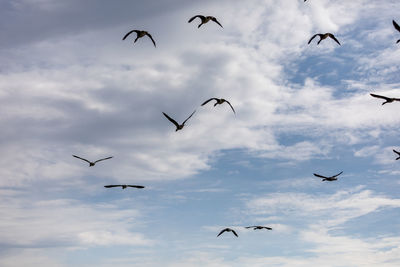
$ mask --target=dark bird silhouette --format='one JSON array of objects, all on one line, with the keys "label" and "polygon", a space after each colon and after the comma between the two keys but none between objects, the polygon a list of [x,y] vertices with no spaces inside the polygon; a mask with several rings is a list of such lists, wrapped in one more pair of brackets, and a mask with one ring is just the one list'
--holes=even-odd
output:
[{"label": "dark bird silhouette", "polygon": [[398,160],[400,159],[400,152],[397,151],[393,149],[393,152],[397,154],[399,156],[395,159]]},{"label": "dark bird silhouette", "polygon": [[[393,21],[394,28],[400,32],[400,27],[393,19],[392,23]],[[400,42],[400,38],[399,41],[398,39],[396,43],[399,43]]]},{"label": "dark bird silhouette", "polygon": [[139,185],[106,185],[103,187],[107,188],[120,187],[122,187],[122,189],[126,189],[127,187],[131,187],[141,189],[146,187]]},{"label": "dark bird silhouette", "polygon": [[211,20],[213,21],[223,28],[223,26],[219,23],[215,17],[211,16],[196,15],[189,19],[188,23],[191,23],[194,19],[198,17],[199,18],[201,19],[201,24],[198,25],[198,29],[199,28],[204,24],[210,21]]},{"label": "dark bird silhouette", "polygon": [[400,101],[400,98],[390,98],[388,97],[375,94],[371,94],[373,93],[369,94],[374,97],[379,98],[386,100],[386,101],[381,104],[383,105],[387,103],[391,103],[395,101]]},{"label": "dark bird silhouette", "polygon": [[231,108],[235,114],[235,111],[233,107],[230,103],[230,102],[222,98],[221,99],[215,98],[210,98],[210,99],[206,101],[202,104],[200,105],[203,106],[212,100],[216,100],[216,104],[215,102],[214,107],[219,104],[223,104],[224,102],[228,103]]},{"label": "dark bird silhouette", "polygon": [[176,131],[180,130],[184,127],[187,120],[189,120],[196,111],[196,109],[182,124],[178,124],[175,120],[168,116],[166,113],[162,112],[166,118],[176,126]]},{"label": "dark bird silhouette", "polygon": [[338,176],[343,173],[343,171],[335,175],[328,177],[324,176],[314,173],[314,176],[321,178],[323,178],[322,182],[323,181],[333,181],[337,180],[337,176]]},{"label": "dark bird silhouette", "polygon": [[272,230],[272,229],[271,227],[261,226],[249,226],[244,228],[247,228],[245,229],[253,228],[253,230],[259,230],[263,229]]},{"label": "dark bird silhouette", "polygon": [[140,38],[144,37],[146,35],[150,38],[154,45],[155,48],[156,46],[156,44],[154,40],[150,34],[146,31],[137,30],[133,30],[129,32],[123,37],[122,41],[123,40],[125,40],[130,34],[134,32],[137,33],[137,36],[135,40],[134,39],[134,43]]},{"label": "dark bird silhouette", "polygon": [[221,235],[222,233],[227,232],[231,232],[237,237],[238,237],[237,233],[232,229],[230,228],[226,228],[222,230],[217,236],[217,237]]},{"label": "dark bird silhouette", "polygon": [[317,45],[319,45],[321,41],[329,37],[331,38],[340,45],[341,45],[340,42],[336,39],[334,35],[330,33],[327,33],[323,34],[316,34],[313,36],[311,38],[308,42],[309,45],[313,39],[317,36],[321,37],[320,38],[320,39],[317,43]]},{"label": "dark bird silhouette", "polygon": [[92,162],[88,160],[75,155],[71,155],[74,157],[80,159],[89,163],[89,167],[90,167],[94,166],[97,162],[110,159],[114,157],[111,157],[113,156],[105,158],[97,160],[93,162]]}]

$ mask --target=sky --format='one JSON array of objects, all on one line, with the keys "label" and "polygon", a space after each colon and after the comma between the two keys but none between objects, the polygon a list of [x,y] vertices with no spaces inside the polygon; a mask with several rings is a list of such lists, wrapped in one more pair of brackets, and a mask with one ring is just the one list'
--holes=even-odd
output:
[{"label": "sky", "polygon": [[[174,0],[155,1],[93,0],[0,0],[0,150],[3,156],[0,163],[0,266],[276,266],[305,267],[400,266],[400,164],[392,150],[399,150],[400,104],[396,102],[382,106],[382,100],[371,97],[370,93],[400,98],[400,44],[396,44],[400,34],[392,25],[392,19],[400,23],[399,2],[394,0],[369,1],[365,0],[247,0],[192,1]],[[146,36],[134,43],[135,33],[122,42],[123,36],[132,29],[147,30],[157,43],[156,49]],[[188,23],[189,18],[199,14],[216,16],[223,28],[210,21],[198,29],[199,20]],[[162,111],[181,122],[195,110],[195,114],[180,132],[163,116]],[[332,32],[340,42],[341,47],[331,39],[306,44],[313,34]],[[236,111],[236,116],[227,104],[200,106],[204,101],[213,97],[228,99]],[[143,184],[144,189],[103,188],[108,184]],[[329,176],[342,172],[337,181],[324,183],[312,173]],[[114,156],[93,166],[71,156],[76,155],[92,160]],[[273,231],[245,229],[253,224],[272,227]],[[217,234],[227,226],[238,232],[238,238],[231,233]]]}]

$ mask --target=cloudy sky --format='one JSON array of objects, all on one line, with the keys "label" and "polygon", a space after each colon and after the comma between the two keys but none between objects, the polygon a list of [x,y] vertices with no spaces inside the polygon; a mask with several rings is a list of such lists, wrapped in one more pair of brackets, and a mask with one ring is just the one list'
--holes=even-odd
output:
[{"label": "cloudy sky", "polygon": [[[400,103],[380,105],[384,101],[370,97],[371,92],[400,98],[400,44],[396,45],[400,33],[393,28],[392,19],[400,21],[400,4],[395,0],[309,0],[187,1],[181,0],[147,1],[69,0],[0,0],[0,148],[3,156],[0,165],[0,266],[308,266],[400,266],[400,163],[391,149],[400,149]],[[132,29],[149,30],[158,45],[156,49],[146,36],[133,44],[135,33],[122,42],[122,37]],[[187,22],[195,14],[214,15],[225,28],[211,22],[197,28],[199,21]],[[195,110],[195,114],[180,132],[162,115],[163,111],[180,122]],[[313,33],[333,32],[342,45],[328,38],[317,45],[317,39],[306,45]],[[210,97],[227,98],[236,109],[236,116],[227,104],[199,106]],[[115,157],[89,168],[87,163],[73,158],[72,153],[93,160],[109,156]],[[145,189],[105,189],[104,184],[144,184]],[[343,171],[336,182],[323,182],[312,174],[334,175]],[[255,231],[243,228],[250,225],[272,226],[273,231]],[[239,239],[227,232],[217,238],[219,231],[226,227],[236,229]]]}]

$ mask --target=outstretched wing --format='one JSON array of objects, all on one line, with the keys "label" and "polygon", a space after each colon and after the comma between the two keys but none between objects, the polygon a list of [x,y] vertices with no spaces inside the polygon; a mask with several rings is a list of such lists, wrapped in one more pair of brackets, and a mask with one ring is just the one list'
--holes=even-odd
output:
[{"label": "outstretched wing", "polygon": [[162,112],[167,119],[171,122],[177,127],[179,127],[179,124],[173,119],[166,114],[167,113]]},{"label": "outstretched wing", "polygon": [[145,34],[150,38],[156,48],[156,44],[154,40],[150,34],[148,33]]},{"label": "outstretched wing", "polygon": [[140,189],[145,188],[145,186],[135,185],[127,185],[127,187],[140,188]]},{"label": "outstretched wing", "polygon": [[393,152],[399,155],[400,157],[400,152],[397,151],[393,149]]},{"label": "outstretched wing", "polygon": [[189,120],[193,115],[196,111],[195,109],[195,111],[181,124],[185,124],[187,120]]},{"label": "outstretched wing", "polygon": [[315,34],[315,36],[314,34],[308,42],[309,45],[313,39],[320,34]]},{"label": "outstretched wing", "polygon": [[212,21],[213,21],[223,28],[223,26],[218,22],[216,18],[213,18]]},{"label": "outstretched wing", "polygon": [[218,101],[218,99],[216,98],[211,98],[209,99],[202,104],[200,105],[203,106],[212,100],[214,100]]},{"label": "outstretched wing", "polygon": [[122,185],[106,185],[103,187],[107,188],[120,187],[122,187]]},{"label": "outstretched wing", "polygon": [[396,29],[399,31],[400,31],[400,27],[393,19],[392,23],[393,21],[393,25],[395,28]]},{"label": "outstretched wing", "polygon": [[125,40],[130,34],[134,32],[138,33],[140,31],[136,30],[131,30],[133,31],[130,31],[124,36],[122,40]]},{"label": "outstretched wing", "polygon": [[321,178],[323,178],[327,179],[329,177],[324,176],[314,173],[314,176]]},{"label": "outstretched wing", "polygon": [[334,178],[338,176],[344,172],[342,170],[341,172],[331,177],[332,178]]},{"label": "outstretched wing", "polygon": [[388,100],[389,100],[389,98],[384,96],[379,95],[370,93],[370,95],[374,97],[383,99]]},{"label": "outstretched wing", "polygon": [[239,236],[237,234],[233,229],[231,230],[233,234],[237,237]]},{"label": "outstretched wing", "polygon": [[101,159],[95,161],[94,163],[96,163],[100,161],[107,160],[113,158],[113,156],[109,157]]},{"label": "outstretched wing", "polygon": [[205,18],[205,16],[201,15],[195,15],[197,16],[193,16],[193,17],[189,19],[188,23],[191,23],[194,19],[198,17],[203,21]]},{"label": "outstretched wing", "polygon": [[89,164],[91,163],[93,163],[88,160],[75,155],[71,155],[74,157],[80,159],[89,163]]},{"label": "outstretched wing", "polygon": [[236,113],[233,107],[230,103],[229,101],[225,100],[225,102],[227,102],[233,111],[235,113]]},{"label": "outstretched wing", "polygon": [[340,46],[341,44],[340,43],[333,34],[329,33],[328,36],[338,43]]},{"label": "outstretched wing", "polygon": [[219,236],[226,231],[227,231],[227,227],[226,229],[224,229],[216,236],[218,237]]},{"label": "outstretched wing", "polygon": [[268,230],[272,230],[272,228],[270,227],[263,226],[261,227]]},{"label": "outstretched wing", "polygon": [[257,227],[255,226],[246,226],[248,227],[244,227],[247,229]]}]

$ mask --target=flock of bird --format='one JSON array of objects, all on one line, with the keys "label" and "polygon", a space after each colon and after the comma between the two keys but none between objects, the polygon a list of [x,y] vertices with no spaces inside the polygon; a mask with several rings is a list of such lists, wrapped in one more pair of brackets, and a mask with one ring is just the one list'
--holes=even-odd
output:
[{"label": "flock of bird", "polygon": [[[214,22],[223,28],[221,24],[216,18],[212,16],[197,15],[192,17],[187,21],[190,23],[198,17],[202,22],[198,25],[198,29],[199,28],[210,21]],[[145,36],[149,37],[155,47],[156,47],[156,43],[151,34],[146,31],[140,30],[132,30],[125,34],[122,40],[124,40],[131,34],[135,32],[137,34],[134,43],[139,39]],[[184,127],[186,122],[195,114],[196,110],[195,110],[180,124],[175,120],[168,115],[166,113],[162,112],[165,117],[172,123],[176,126],[176,131],[182,130]],[[341,45],[337,38],[331,33],[318,33],[313,35],[308,42],[309,45],[316,36],[321,37],[317,43],[318,46],[322,40],[329,38],[333,39],[338,45]],[[213,106],[220,105],[226,102],[230,107],[235,115],[236,111],[228,100],[221,98],[210,98],[200,105],[203,106],[212,101],[216,101]],[[313,175],[317,177],[322,179],[322,181],[335,181],[339,178],[336,178],[344,172],[342,171],[336,175],[330,176],[326,176],[314,173]],[[382,105],[396,101],[400,101],[400,98],[393,98],[375,94],[369,94],[373,97],[378,98],[385,100]],[[100,159],[93,162],[79,156],[74,155],[72,156],[89,163],[89,167],[93,167],[96,163],[113,158],[112,156]],[[106,185],[103,187],[108,188],[120,187],[123,189],[130,187],[140,189],[146,188],[141,185],[130,185],[124,184],[122,185]],[[221,230],[217,236],[217,237],[221,235],[226,232],[230,232],[238,238],[237,232],[233,229],[229,228],[224,228],[226,229]],[[255,230],[260,230],[264,229],[269,230],[273,229],[270,227],[256,225],[258,226],[248,226],[244,228],[248,229],[252,228]],[[394,28],[400,32],[400,26],[393,20]],[[393,152],[399,156],[395,159],[400,160],[400,152],[393,149]],[[400,42],[399,38],[396,43]],[[304,0],[305,3],[308,0]]]}]

